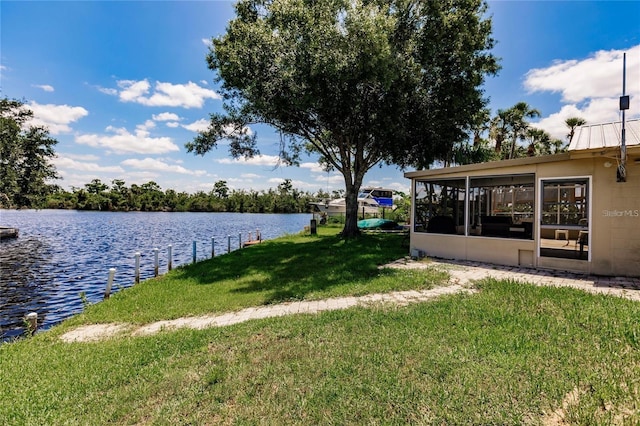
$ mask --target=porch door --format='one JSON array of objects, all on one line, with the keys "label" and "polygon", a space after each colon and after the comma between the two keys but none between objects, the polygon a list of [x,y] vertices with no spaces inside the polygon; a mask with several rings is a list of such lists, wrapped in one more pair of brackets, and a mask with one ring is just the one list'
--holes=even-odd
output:
[{"label": "porch door", "polygon": [[590,232],[591,228],[590,213],[590,177],[580,177],[578,178],[542,179],[540,186],[540,232],[538,233],[540,256],[582,260],[586,261],[590,260]]}]

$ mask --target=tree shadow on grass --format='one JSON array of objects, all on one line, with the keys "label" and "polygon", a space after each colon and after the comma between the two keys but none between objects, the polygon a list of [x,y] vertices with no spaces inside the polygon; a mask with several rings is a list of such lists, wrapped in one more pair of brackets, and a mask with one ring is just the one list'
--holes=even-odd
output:
[{"label": "tree shadow on grass", "polygon": [[193,280],[200,285],[213,285],[231,281],[229,293],[236,294],[264,293],[264,303],[275,303],[291,299],[299,300],[307,298],[308,294],[328,291],[331,287],[348,284],[360,285],[381,274],[392,274],[394,271],[381,271],[377,267],[406,255],[406,248],[401,247],[401,237],[396,235],[363,235],[358,238],[349,240],[342,239],[338,236],[299,238],[285,238],[269,241],[189,266],[182,269],[180,277]]}]

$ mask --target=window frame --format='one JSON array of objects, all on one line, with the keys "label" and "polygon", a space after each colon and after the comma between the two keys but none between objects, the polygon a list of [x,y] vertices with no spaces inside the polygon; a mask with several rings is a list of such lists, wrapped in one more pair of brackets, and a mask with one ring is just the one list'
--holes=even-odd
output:
[{"label": "window frame", "polygon": [[[592,253],[591,249],[592,245],[593,209],[593,179],[591,175],[578,175],[580,176],[542,177],[538,178],[538,201],[536,216],[536,227],[538,228],[537,249],[537,254],[538,258],[555,258],[555,256],[542,255],[542,230],[549,230],[547,229],[575,231],[579,232],[586,229],[587,233],[586,245],[587,247],[585,258],[576,258],[576,260],[591,262],[592,258]],[[579,224],[564,224],[560,223],[550,224],[543,224],[543,218],[545,201],[544,184],[551,182],[563,183],[578,182],[581,181],[585,182],[586,195],[582,197],[587,204],[584,210],[586,217],[581,218],[587,220],[587,227]],[[574,244],[576,246],[580,243],[576,240]]]}]

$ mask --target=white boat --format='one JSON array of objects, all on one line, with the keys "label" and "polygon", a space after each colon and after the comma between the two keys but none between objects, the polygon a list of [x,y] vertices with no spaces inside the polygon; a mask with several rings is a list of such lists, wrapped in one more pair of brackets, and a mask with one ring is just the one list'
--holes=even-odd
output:
[{"label": "white boat", "polygon": [[[318,213],[323,216],[345,216],[346,212],[346,198],[339,198],[341,199],[328,200],[321,202],[311,202],[310,204],[313,208],[313,213]],[[380,206],[377,201],[371,198],[358,198],[358,215],[362,214],[372,216],[377,216],[380,212]]]},{"label": "white boat", "polygon": [[[393,208],[393,202],[392,198],[393,190],[376,187],[363,187],[358,195],[358,215],[377,217],[380,213],[382,208]],[[327,200],[320,202],[313,202],[309,204],[313,206],[314,213],[319,213],[324,216],[344,216],[346,213],[346,201],[343,197],[338,199]]]}]

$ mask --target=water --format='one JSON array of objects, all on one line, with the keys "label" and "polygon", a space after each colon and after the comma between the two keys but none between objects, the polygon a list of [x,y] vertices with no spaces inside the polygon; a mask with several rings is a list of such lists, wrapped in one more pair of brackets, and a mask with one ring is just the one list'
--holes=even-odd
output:
[{"label": "water", "polygon": [[24,334],[24,316],[30,312],[38,312],[38,328],[46,329],[83,310],[83,302],[80,294],[84,293],[88,302],[94,303],[103,299],[109,268],[116,268],[113,290],[133,286],[135,271],[135,252],[141,253],[141,280],[154,275],[154,248],[159,248],[159,267],[161,275],[167,271],[169,244],[173,247],[173,267],[192,262],[192,242],[196,240],[196,258],[202,260],[211,257],[211,238],[215,238],[215,255],[226,253],[231,234],[231,251],[239,248],[239,233],[244,242],[259,229],[263,239],[270,239],[287,234],[300,232],[312,217],[308,214],[242,214],[236,213],[86,212],[63,210],[0,210],[0,224],[20,228],[20,237],[0,242],[0,336],[4,341]]}]

